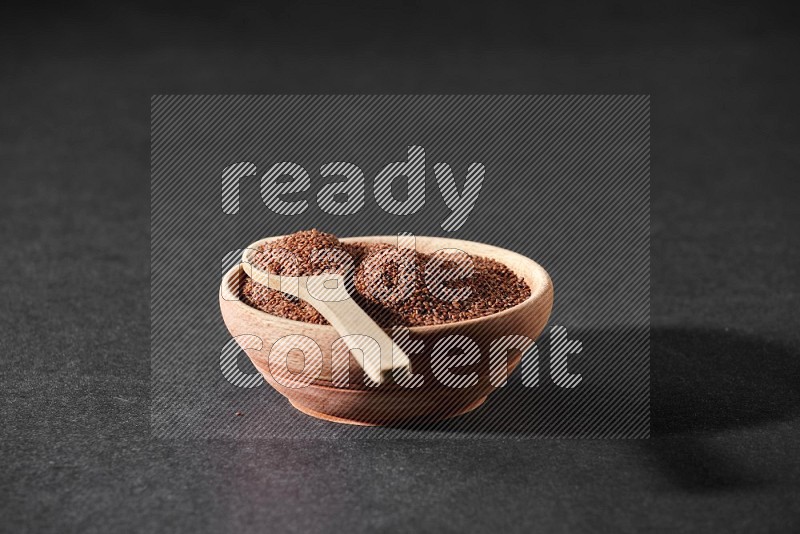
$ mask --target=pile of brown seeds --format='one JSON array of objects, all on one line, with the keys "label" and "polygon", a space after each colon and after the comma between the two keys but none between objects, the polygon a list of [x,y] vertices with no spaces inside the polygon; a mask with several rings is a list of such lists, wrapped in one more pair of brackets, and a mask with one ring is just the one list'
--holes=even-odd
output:
[{"label": "pile of brown seeds", "polygon": [[[526,282],[504,265],[491,259],[463,254],[424,254],[386,244],[341,243],[334,235],[313,230],[296,233],[261,246],[253,259],[255,266],[266,271],[291,276],[337,273],[346,275],[351,296],[380,326],[418,326],[448,323],[490,315],[521,303],[530,296],[531,291]],[[271,314],[295,320],[326,325],[326,320],[310,305],[296,298],[268,288],[246,277],[242,290],[242,300],[249,305]],[[463,277],[439,283],[443,270],[462,273]]]}]

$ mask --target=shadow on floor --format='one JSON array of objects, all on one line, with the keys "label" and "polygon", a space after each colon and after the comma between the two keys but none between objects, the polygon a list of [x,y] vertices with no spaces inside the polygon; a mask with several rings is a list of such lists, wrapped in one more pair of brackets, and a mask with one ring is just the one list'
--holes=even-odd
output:
[{"label": "shadow on floor", "polygon": [[800,360],[797,350],[757,337],[716,329],[656,329],[651,330],[651,441],[641,442],[663,474],[677,487],[690,491],[715,491],[761,485],[767,482],[760,478],[759,473],[724,454],[708,436],[714,433],[788,419],[800,415],[800,386],[796,377],[800,376]]},{"label": "shadow on floor", "polygon": [[[573,390],[555,387],[550,380],[546,349],[540,353],[540,385],[535,388],[522,387],[519,370],[506,387],[494,393],[483,407],[465,416],[434,424],[418,424],[392,430],[416,433],[443,432],[456,437],[511,438],[573,437],[578,438],[623,438],[646,437],[648,413],[650,439],[637,442],[672,485],[688,491],[710,491],[760,484],[759,476],[722,454],[709,438],[713,433],[796,417],[800,412],[800,358],[797,351],[761,338],[717,329],[653,328],[574,331],[569,336],[584,343],[584,352],[570,360],[570,372],[581,372],[585,381]],[[545,338],[538,343],[545,348],[549,341]],[[650,347],[649,368],[647,355],[647,343]]]}]

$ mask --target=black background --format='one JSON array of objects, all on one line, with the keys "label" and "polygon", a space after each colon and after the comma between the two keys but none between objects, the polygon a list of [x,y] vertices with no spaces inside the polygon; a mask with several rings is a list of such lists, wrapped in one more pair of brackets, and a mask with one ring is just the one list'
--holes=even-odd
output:
[{"label": "black background", "polygon": [[[550,5],[387,3],[365,3],[347,6],[281,3],[234,7],[111,4],[70,10],[29,6],[3,16],[1,77],[2,245],[2,418],[0,510],[4,530],[275,530],[328,531],[348,530],[619,531],[798,530],[800,523],[799,296],[798,203],[798,41],[796,12],[783,6],[694,6],[690,3]],[[644,93],[652,95],[652,439],[644,441],[219,441],[154,441],[149,434],[149,96],[162,93]]]}]

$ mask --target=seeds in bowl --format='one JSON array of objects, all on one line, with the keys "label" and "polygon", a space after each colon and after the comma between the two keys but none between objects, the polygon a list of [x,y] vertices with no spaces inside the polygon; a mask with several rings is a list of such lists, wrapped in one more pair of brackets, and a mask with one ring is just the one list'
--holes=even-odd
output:
[{"label": "seeds in bowl", "polygon": [[[344,275],[351,296],[381,327],[403,326],[407,327],[450,323],[490,315],[519,304],[531,296],[531,289],[523,279],[501,263],[489,258],[469,255],[461,251],[440,251],[430,254],[382,243],[341,243],[335,235],[313,229],[295,233],[262,245],[251,260],[257,268],[280,275],[297,276],[335,273]],[[326,320],[310,305],[296,298],[257,283],[246,276],[241,292],[243,301],[250,306],[280,317],[317,324],[327,324]]]}]

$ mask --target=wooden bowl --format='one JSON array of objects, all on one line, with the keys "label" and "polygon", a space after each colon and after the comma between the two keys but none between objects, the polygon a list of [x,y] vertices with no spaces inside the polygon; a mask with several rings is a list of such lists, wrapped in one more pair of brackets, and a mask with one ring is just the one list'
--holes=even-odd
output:
[{"label": "wooden bowl", "polygon": [[[488,316],[446,324],[407,328],[412,340],[421,340],[425,349],[409,355],[414,373],[423,375],[423,385],[410,389],[390,382],[374,387],[365,386],[363,371],[351,360],[349,385],[335,388],[331,380],[331,346],[340,336],[332,326],[306,323],[275,316],[251,307],[238,299],[239,291],[245,277],[240,265],[233,267],[223,277],[220,289],[220,307],[226,326],[267,382],[287,398],[294,407],[309,415],[327,420],[361,425],[390,425],[419,420],[436,420],[463,414],[481,405],[499,382],[497,378],[490,380],[489,350],[491,342],[503,336],[518,335],[534,340],[542,333],[551,312],[553,301],[553,285],[547,272],[533,260],[508,250],[480,243],[444,238],[415,236],[418,252],[430,253],[443,249],[459,249],[469,254],[491,258],[503,263],[525,280],[532,290],[531,297],[516,306]],[[314,340],[322,351],[322,370],[318,378],[304,387],[286,387],[274,379],[269,370],[268,356],[273,343],[282,337],[300,333]],[[477,372],[478,380],[473,386],[459,388],[447,387],[437,380],[430,366],[431,352],[435,342],[449,335],[467,336],[477,343],[481,352],[479,362],[452,371],[456,373]],[[397,236],[344,237],[341,242],[397,243]],[[304,359],[300,351],[291,351],[286,359],[289,369],[303,369]],[[522,351],[516,350],[507,355],[507,372],[508,376],[521,361]],[[260,240],[247,248],[255,248],[280,236]],[[253,336],[259,338],[262,343],[254,342]]]}]

